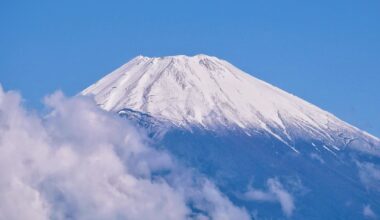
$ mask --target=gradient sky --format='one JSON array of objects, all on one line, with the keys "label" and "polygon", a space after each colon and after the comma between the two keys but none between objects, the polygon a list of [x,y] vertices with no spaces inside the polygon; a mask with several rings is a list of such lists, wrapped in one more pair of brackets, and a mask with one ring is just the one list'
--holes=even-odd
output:
[{"label": "gradient sky", "polygon": [[21,91],[28,107],[41,108],[41,101],[44,96],[58,89],[62,90],[68,95],[74,95],[103,76],[137,55],[158,56],[182,54],[191,55],[202,53],[216,56],[225,59],[247,72],[298,96],[327,110],[350,123],[380,137],[380,95],[378,91],[380,80],[380,0],[344,0],[297,1],[293,0],[207,1],[203,0],[129,1],[80,1],[76,0],[54,1],[35,1],[2,0],[0,4],[0,82],[6,90],[13,89]]}]

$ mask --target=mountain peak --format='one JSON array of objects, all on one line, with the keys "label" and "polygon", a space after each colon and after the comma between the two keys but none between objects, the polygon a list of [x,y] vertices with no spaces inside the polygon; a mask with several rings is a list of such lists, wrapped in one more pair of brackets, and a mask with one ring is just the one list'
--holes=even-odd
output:
[{"label": "mountain peak", "polygon": [[138,59],[161,59],[159,60],[168,59],[187,60],[192,59],[220,59],[216,57],[204,54],[197,54],[192,56],[180,54],[180,55],[163,56],[159,57],[151,57],[140,55],[139,55],[131,60]]},{"label": "mountain peak", "polygon": [[176,64],[177,67],[183,65],[181,66],[186,66],[190,64],[198,63],[207,67],[215,66],[216,63],[219,63],[226,62],[214,56],[211,56],[203,54],[198,54],[193,56],[181,55],[166,56],[158,57],[152,57],[144,56],[140,55],[134,58],[129,62],[126,64],[133,63],[139,64],[144,63],[165,63],[167,62],[173,65]]},{"label": "mountain peak", "polygon": [[103,109],[118,112],[125,108],[148,114],[156,118],[168,121],[177,126],[185,128],[195,126],[207,129],[214,129],[220,127],[241,129],[248,133],[265,132],[275,137],[288,145],[298,138],[322,139],[331,144],[343,146],[364,138],[369,149],[375,141],[378,144],[379,140],[340,120],[331,114],[299,98],[254,77],[242,71],[226,61],[211,56],[201,55],[189,56],[182,55],[159,57],[149,57],[139,56],[114,71],[83,91],[82,95],[94,95],[95,100]]}]

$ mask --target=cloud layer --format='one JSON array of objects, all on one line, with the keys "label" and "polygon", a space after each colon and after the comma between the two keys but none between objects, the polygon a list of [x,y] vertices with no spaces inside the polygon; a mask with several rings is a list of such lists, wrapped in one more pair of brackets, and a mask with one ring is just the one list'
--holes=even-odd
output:
[{"label": "cloud layer", "polygon": [[[0,219],[129,219],[164,220],[176,219],[249,219],[247,212],[231,203],[210,181],[182,167],[167,153],[153,149],[147,145],[144,137],[124,121],[96,107],[91,100],[82,97],[66,98],[59,92],[45,99],[45,103],[50,110],[47,115],[41,116],[22,108],[20,95],[15,92],[5,92],[0,88],[0,196]],[[283,193],[277,182],[268,183],[272,194],[281,200],[290,200],[289,195]],[[282,207],[287,212],[292,212],[292,204]]]}]

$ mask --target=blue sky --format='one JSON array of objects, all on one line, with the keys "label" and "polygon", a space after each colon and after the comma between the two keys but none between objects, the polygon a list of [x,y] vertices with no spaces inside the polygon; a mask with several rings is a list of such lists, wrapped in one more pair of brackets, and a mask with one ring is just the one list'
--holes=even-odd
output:
[{"label": "blue sky", "polygon": [[242,69],[260,78],[319,106],[360,128],[380,137],[380,96],[378,91],[380,80],[380,1],[376,0],[297,1],[293,0],[281,1],[264,0],[260,1],[202,1],[198,0],[186,1],[175,0],[159,1],[79,1],[75,0],[57,1],[15,1],[0,1],[0,83],[7,89],[15,89],[21,91],[28,106],[41,108],[40,100],[47,94],[59,89],[63,90],[67,95],[74,95],[101,77],[137,55],[156,56],[183,54],[192,55],[202,53],[216,56],[227,60]]}]

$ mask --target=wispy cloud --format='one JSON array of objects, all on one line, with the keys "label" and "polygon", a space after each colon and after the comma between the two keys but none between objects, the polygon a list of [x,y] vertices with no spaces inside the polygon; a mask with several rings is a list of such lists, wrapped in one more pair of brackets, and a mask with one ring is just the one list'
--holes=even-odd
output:
[{"label": "wispy cloud", "polygon": [[[193,173],[182,167],[167,153],[153,149],[145,144],[144,138],[132,127],[115,116],[99,109],[88,99],[82,97],[66,98],[60,92],[46,98],[45,103],[51,110],[49,114],[41,117],[24,109],[21,104],[21,96],[15,92],[5,92],[0,88],[0,219],[110,219],[166,219],[250,219],[245,209],[237,207],[220,192],[212,182]],[[289,200],[289,195],[281,191],[281,186],[274,182],[267,184],[279,200]],[[283,207],[288,213],[293,207]]]},{"label": "wispy cloud", "polygon": [[326,163],[325,162],[323,159],[319,154],[315,153],[311,153],[310,156],[311,158],[321,163],[322,164]]},{"label": "wispy cloud", "polygon": [[372,210],[370,205],[365,205],[363,208],[363,213],[364,217],[373,219],[377,218],[377,217],[373,210]]},{"label": "wispy cloud", "polygon": [[248,190],[244,195],[246,199],[262,202],[276,202],[280,203],[282,211],[283,211],[286,216],[290,217],[292,214],[295,208],[294,200],[292,196],[289,192],[285,190],[283,186],[279,180],[275,178],[270,178],[267,180],[266,187],[267,185],[267,190],[262,190],[251,187]]},{"label": "wispy cloud", "polygon": [[361,181],[365,186],[366,188],[378,191],[380,191],[380,168],[379,166],[369,162],[360,162],[356,161],[356,163],[358,167],[359,176]]}]

